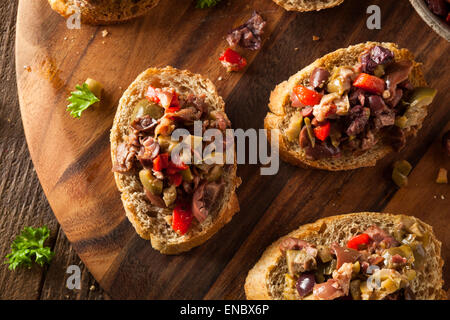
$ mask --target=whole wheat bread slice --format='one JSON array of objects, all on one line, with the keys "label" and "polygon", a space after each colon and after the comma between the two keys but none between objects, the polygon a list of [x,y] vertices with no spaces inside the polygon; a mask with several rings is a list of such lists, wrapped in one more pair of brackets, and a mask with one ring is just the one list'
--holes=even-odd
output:
[{"label": "whole wheat bread slice", "polygon": [[[203,243],[216,233],[219,229],[229,222],[234,214],[240,210],[235,190],[241,181],[236,175],[236,162],[228,171],[224,171],[225,190],[223,197],[203,223],[194,223],[186,234],[181,236],[174,232],[167,219],[172,216],[172,211],[152,206],[147,199],[142,185],[137,175],[114,173],[117,186],[121,194],[121,198],[128,218],[142,238],[150,240],[154,248],[165,254],[177,254],[188,250]],[[215,110],[225,111],[225,104],[223,100],[218,94],[214,85],[211,81],[201,76],[185,70],[180,70],[170,67],[160,68],[151,68],[141,73],[125,92],[120,100],[110,135],[112,162],[115,163],[117,146],[125,141],[127,135],[131,117],[135,104],[143,98],[149,85],[156,87],[172,87],[181,95],[187,95],[191,93],[195,95],[206,95],[205,102]]]},{"label": "whole wheat bread slice", "polygon": [[410,282],[410,287],[418,300],[435,300],[446,299],[447,295],[442,288],[443,283],[442,276],[443,261],[441,257],[441,242],[437,240],[433,233],[431,226],[414,217],[402,215],[395,215],[383,213],[363,212],[334,216],[321,219],[313,223],[304,225],[298,229],[281,238],[268,247],[260,259],[248,274],[245,284],[245,292],[248,300],[281,300],[284,287],[284,276],[287,271],[286,261],[278,245],[287,237],[295,237],[317,245],[330,246],[334,241],[344,246],[348,240],[359,232],[362,232],[372,225],[376,225],[390,233],[397,227],[399,222],[394,217],[400,217],[418,222],[426,232],[431,234],[429,245],[425,247],[425,267],[423,271],[418,271],[415,279]]},{"label": "whole wheat bread slice", "polygon": [[341,4],[345,0],[272,0],[276,3],[281,6],[285,9],[289,11],[298,11],[302,12],[311,11],[317,11],[337,6]]},{"label": "whole wheat bread slice", "polygon": [[48,0],[53,10],[54,10],[66,18],[70,16],[74,13],[73,7],[79,8],[81,15],[81,19],[83,23],[97,25],[104,25],[117,23],[126,21],[143,15],[158,4],[160,0],[123,0],[119,1],[103,0]]},{"label": "whole wheat bread slice", "polygon": [[[290,142],[284,135],[284,130],[288,127],[290,116],[299,109],[289,106],[290,95],[294,87],[299,84],[307,84],[311,72],[317,67],[321,67],[325,68],[331,72],[334,67],[345,66],[352,66],[356,64],[361,53],[370,48],[376,45],[380,45],[389,49],[394,53],[396,61],[403,60],[409,60],[413,62],[413,68],[410,74],[409,80],[414,87],[426,86],[427,84],[424,78],[420,63],[415,62],[413,54],[408,49],[399,49],[397,45],[392,43],[368,42],[337,50],[322,57],[292,76],[286,81],[278,85],[271,93],[269,105],[270,112],[266,115],[264,125],[268,132],[269,139],[272,134],[278,134],[280,158],[294,165],[334,171],[355,169],[361,167],[374,166],[378,160],[382,158],[393,150],[391,146],[383,144],[381,141],[373,147],[360,155],[355,155],[351,152],[343,153],[341,157],[328,159],[312,160],[307,159],[305,153],[300,147],[298,141]],[[408,111],[407,135],[414,135],[421,126],[423,121],[427,114],[427,106],[421,106],[423,107]]]}]

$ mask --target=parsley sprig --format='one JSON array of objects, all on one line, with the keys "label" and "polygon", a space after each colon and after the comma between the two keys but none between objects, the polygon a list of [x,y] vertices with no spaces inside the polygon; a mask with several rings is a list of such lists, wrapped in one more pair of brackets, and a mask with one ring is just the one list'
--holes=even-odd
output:
[{"label": "parsley sprig", "polygon": [[67,106],[67,110],[70,111],[71,116],[75,118],[80,118],[82,112],[95,103],[100,101],[90,90],[87,84],[85,82],[82,86],[78,85],[76,87],[76,91],[71,92],[71,96],[68,99],[69,102],[72,102]]},{"label": "parsley sprig", "polygon": [[197,0],[197,4],[196,7],[199,8],[209,8],[214,6],[218,4],[221,0]]},{"label": "parsley sprig", "polygon": [[5,263],[9,265],[9,270],[14,270],[18,267],[26,267],[31,268],[33,261],[42,267],[46,263],[50,263],[51,259],[53,258],[54,254],[49,247],[44,247],[44,243],[51,233],[46,225],[40,228],[25,227],[21,234],[16,237],[11,246],[11,252],[6,257]]}]

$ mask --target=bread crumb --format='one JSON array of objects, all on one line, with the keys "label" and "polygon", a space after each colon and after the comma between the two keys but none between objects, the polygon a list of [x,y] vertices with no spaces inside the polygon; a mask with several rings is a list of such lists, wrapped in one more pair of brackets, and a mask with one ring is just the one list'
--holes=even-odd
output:
[{"label": "bread crumb", "polygon": [[435,199],[437,199],[437,196],[435,195],[432,197]]},{"label": "bread crumb", "polygon": [[448,182],[447,174],[447,170],[444,168],[440,168],[436,179],[436,183],[441,184],[447,184]]},{"label": "bread crumb", "polygon": [[222,75],[221,77],[220,75],[218,78],[218,81],[222,81],[223,79]]},{"label": "bread crumb", "polygon": [[294,47],[294,51],[298,51],[299,49],[297,46],[295,49]]},{"label": "bread crumb", "polygon": [[445,196],[443,195],[441,195],[441,199],[444,200],[445,200]]},{"label": "bread crumb", "polygon": [[26,71],[31,72],[32,70],[30,66],[29,65],[25,65],[24,68]]},{"label": "bread crumb", "polygon": [[316,36],[317,35],[313,35],[312,38],[313,41],[317,41],[320,40],[320,37]]},{"label": "bread crumb", "polygon": [[102,36],[104,39],[107,35],[108,36],[109,33],[106,29],[102,31]]},{"label": "bread crumb", "polygon": [[91,291],[93,291],[97,288],[93,285],[91,285],[89,289]]},{"label": "bread crumb", "polygon": [[64,37],[65,42],[68,38],[67,35],[66,37]]}]

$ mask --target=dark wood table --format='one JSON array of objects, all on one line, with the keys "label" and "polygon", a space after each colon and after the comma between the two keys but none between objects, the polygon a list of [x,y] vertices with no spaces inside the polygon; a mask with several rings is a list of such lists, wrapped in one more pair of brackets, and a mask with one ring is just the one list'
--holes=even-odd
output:
[{"label": "dark wood table", "polygon": [[[1,81],[0,92],[0,239],[0,261],[9,252],[12,239],[26,226],[36,226],[47,225],[51,231],[49,242],[56,254],[50,266],[45,268],[34,267],[30,270],[20,269],[13,271],[8,270],[8,266],[0,262],[0,299],[103,299],[107,296],[95,281],[72,248],[55,218],[43,192],[31,161],[24,135],[18,101],[15,71],[14,56],[15,28],[18,1],[0,1],[0,76]],[[65,285],[68,276],[66,272],[68,265],[79,265],[82,272],[81,285],[81,290],[68,290]]]}]

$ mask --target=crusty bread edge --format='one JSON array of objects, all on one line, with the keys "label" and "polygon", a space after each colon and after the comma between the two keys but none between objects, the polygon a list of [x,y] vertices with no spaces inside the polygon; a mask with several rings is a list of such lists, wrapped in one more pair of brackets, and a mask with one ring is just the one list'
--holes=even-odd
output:
[{"label": "crusty bread edge", "polygon": [[326,9],[338,6],[344,2],[344,0],[336,0],[327,4],[322,5],[318,4],[312,5],[309,7],[304,7],[297,5],[292,5],[281,2],[283,1],[277,0],[272,0],[276,3],[283,8],[288,11],[308,12],[311,11],[319,11],[323,9]]},{"label": "crusty bread edge", "polygon": [[[154,0],[154,5],[146,10],[141,11],[134,15],[128,16],[121,19],[115,19],[107,20],[99,18],[94,16],[82,14],[81,19],[82,23],[93,25],[107,25],[114,24],[123,23],[136,18],[140,17],[144,15],[158,4],[160,0]],[[48,0],[51,7],[54,11],[58,13],[65,18],[67,18],[74,13],[73,12],[67,2],[63,0]]]},{"label": "crusty bread edge", "polygon": [[[329,224],[336,220],[353,216],[355,217],[369,215],[384,215],[393,218],[396,216],[403,216],[386,213],[368,212],[361,212],[357,213],[353,213],[333,216],[320,219],[312,223],[303,225],[286,235],[278,239],[267,248],[259,260],[249,272],[245,281],[244,288],[247,300],[273,300],[267,284],[271,270],[276,267],[277,262],[280,258],[282,254],[279,248],[280,243],[287,237],[305,238],[318,232],[324,223]],[[432,227],[417,218],[415,218],[430,232],[432,241],[438,250],[441,270],[440,271],[442,274],[442,267],[444,262],[441,256],[441,243],[435,236],[432,230]],[[447,294],[442,288],[437,295],[437,300],[447,300]]]},{"label": "crusty bread edge", "polygon": [[[397,45],[392,43],[367,42],[336,50],[318,59],[275,87],[270,96],[269,109],[264,121],[264,126],[268,133],[268,140],[274,134],[278,135],[279,147],[279,152],[281,159],[296,166],[313,168],[334,171],[350,170],[363,167],[375,166],[376,162],[384,157],[394,149],[389,146],[379,143],[370,150],[370,157],[366,152],[354,159],[353,163],[347,162],[339,166],[335,166],[325,160],[317,161],[307,159],[296,151],[290,149],[284,137],[280,133],[279,129],[284,116],[286,115],[285,106],[289,97],[289,93],[293,86],[309,76],[313,69],[345,56],[361,52],[375,45],[381,45],[388,48],[394,52],[397,60],[407,59],[413,62],[413,68],[410,79],[415,86],[427,86],[421,67],[421,64],[416,62],[412,53],[406,49],[399,49]],[[415,134],[422,124],[420,124],[409,133]],[[426,106],[424,106],[426,116]]]},{"label": "crusty bread edge", "polygon": [[[232,218],[240,209],[238,199],[235,191],[241,182],[240,178],[236,177],[237,164],[235,163],[230,171],[230,181],[232,184],[226,187],[229,193],[228,202],[223,204],[221,209],[218,213],[210,227],[193,236],[182,242],[170,243],[163,241],[152,233],[149,229],[143,227],[137,215],[136,209],[124,191],[123,182],[119,173],[114,172],[115,181],[118,188],[121,193],[121,198],[125,211],[127,217],[137,232],[143,239],[150,240],[153,248],[164,254],[170,255],[177,254],[187,251],[203,243],[213,236],[216,232],[229,222]],[[223,100],[218,94],[214,85],[210,80],[199,75],[186,70],[179,70],[168,66],[160,69],[156,68],[150,68],[141,73],[125,92],[120,102],[111,132],[111,145],[118,143],[112,138],[117,129],[117,120],[121,111],[122,101],[125,101],[132,93],[135,87],[142,79],[155,73],[163,72],[182,77],[196,78],[206,82],[207,88],[217,101],[219,109],[224,111],[224,104]],[[115,160],[115,151],[111,146],[111,154],[112,164]]]}]

